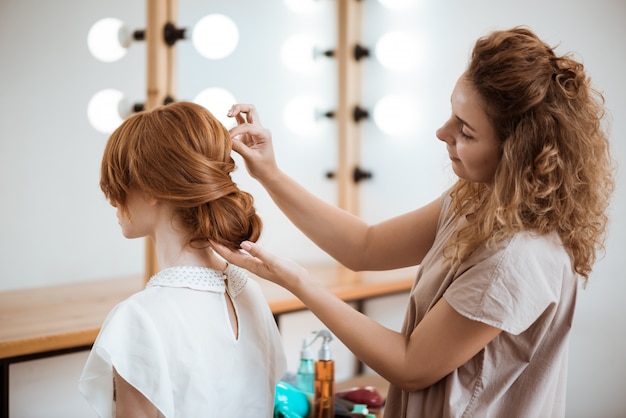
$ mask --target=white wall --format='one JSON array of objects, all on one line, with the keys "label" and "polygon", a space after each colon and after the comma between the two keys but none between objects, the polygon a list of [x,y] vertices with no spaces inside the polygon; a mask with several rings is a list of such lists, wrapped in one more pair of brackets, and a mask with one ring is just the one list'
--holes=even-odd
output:
[{"label": "white wall", "polygon": [[[144,1],[111,0],[103,2],[71,0],[0,0],[0,87],[0,189],[3,193],[0,208],[0,289],[14,289],[140,273],[143,267],[143,242],[123,240],[115,222],[114,213],[102,197],[98,187],[99,161],[106,136],[93,131],[86,119],[86,105],[91,95],[102,88],[114,87],[126,92],[133,101],[143,101],[144,78],[143,45],[135,45],[122,61],[110,64],[99,63],[87,53],[85,37],[90,25],[103,16],[117,16],[136,29],[144,26]],[[419,97],[423,110],[420,131],[408,138],[385,138],[369,120],[363,124],[363,167],[374,171],[374,178],[363,185],[363,217],[373,221],[403,212],[437,196],[451,180],[444,153],[433,133],[449,113],[449,95],[476,38],[491,29],[526,24],[561,51],[578,53],[597,87],[604,92],[612,117],[613,153],[619,164],[626,161],[625,137],[626,87],[622,73],[625,67],[626,3],[621,0],[569,0],[509,2],[494,0],[416,0],[417,4],[404,12],[390,12],[372,0],[364,2],[364,44],[372,44],[385,29],[413,29],[425,41],[427,58],[414,74],[390,74],[372,60],[364,61],[363,105],[369,107],[385,92],[405,92]],[[321,28],[321,46],[331,46],[334,33],[334,2],[321,2],[321,13],[310,17],[291,14],[281,2],[180,0],[179,25],[189,27],[207,12],[222,12],[242,23],[240,50],[224,61],[201,60],[186,42],[179,47],[179,99],[190,99],[200,89],[218,84],[229,87],[241,102],[251,102],[260,107],[265,125],[272,128],[283,168],[325,199],[334,201],[334,184],[324,179],[324,172],[334,169],[335,135],[332,121],[325,121],[316,137],[299,137],[288,133],[281,118],[284,104],[296,94],[317,94],[332,108],[335,80],[331,63],[320,62],[316,72],[302,77],[283,68],[279,58],[280,39],[301,29],[313,33]],[[626,383],[626,340],[622,318],[626,318],[626,305],[621,301],[626,289],[621,259],[625,251],[626,222],[618,215],[625,212],[624,170],[620,170],[612,211],[614,215],[605,258],[598,263],[588,288],[580,293],[572,340],[568,404],[568,417],[614,417],[626,410],[626,399],[621,392]],[[248,179],[242,167],[236,177],[243,187],[254,193],[267,226],[263,240],[268,246],[300,261],[317,262],[328,260],[285,221],[257,185]],[[54,386],[59,372],[55,367],[38,377]]]}]

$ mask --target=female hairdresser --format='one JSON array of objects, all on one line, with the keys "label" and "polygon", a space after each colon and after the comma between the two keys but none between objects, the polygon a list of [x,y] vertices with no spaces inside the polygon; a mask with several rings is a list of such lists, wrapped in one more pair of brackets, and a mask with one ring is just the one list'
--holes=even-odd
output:
[{"label": "female hairdresser", "polygon": [[503,417],[564,417],[569,332],[573,317],[578,279],[587,280],[602,244],[607,222],[606,211],[613,188],[612,167],[607,136],[602,130],[603,97],[591,87],[582,65],[569,56],[559,56],[526,27],[490,33],[476,42],[468,67],[460,77],[451,95],[451,116],[436,133],[445,146],[458,181],[438,199],[412,212],[372,225],[317,198],[279,170],[274,158],[270,132],[262,126],[254,106],[237,104],[229,112],[240,123],[230,131],[234,141],[233,149],[244,157],[249,172],[266,188],[277,205],[301,231],[339,262],[353,270],[384,270],[419,265],[401,332],[392,331],[361,314],[317,284],[303,268],[250,242],[241,243],[242,253],[214,245],[225,259],[284,287],[302,300],[355,355],[390,382],[385,417]]}]

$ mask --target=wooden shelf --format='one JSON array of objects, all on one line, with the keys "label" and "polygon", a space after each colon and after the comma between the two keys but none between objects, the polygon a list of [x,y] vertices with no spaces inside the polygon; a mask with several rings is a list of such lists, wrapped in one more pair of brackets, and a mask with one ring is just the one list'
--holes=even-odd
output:
[{"label": "wooden shelf", "polygon": [[[144,276],[136,276],[60,285],[34,289],[0,292],[0,359],[71,349],[90,345],[94,342],[104,318],[116,304],[144,287]],[[337,265],[309,268],[315,278],[339,297],[347,301],[357,301],[409,291],[415,276],[415,269],[405,269],[386,272],[365,272],[351,275]],[[304,305],[289,292],[275,284],[255,277],[261,285],[273,314],[278,315],[304,309]]]}]

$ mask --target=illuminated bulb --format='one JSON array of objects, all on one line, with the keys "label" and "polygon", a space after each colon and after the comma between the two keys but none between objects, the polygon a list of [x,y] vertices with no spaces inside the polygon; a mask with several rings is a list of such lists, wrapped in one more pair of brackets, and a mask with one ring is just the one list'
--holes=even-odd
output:
[{"label": "illuminated bulb", "polygon": [[195,97],[194,102],[205,107],[228,129],[229,129],[236,125],[236,120],[227,116],[229,109],[237,102],[234,96],[228,91],[222,88],[212,87],[213,88],[208,88],[202,91]]},{"label": "illuminated bulb", "polygon": [[104,18],[95,23],[89,30],[87,40],[88,48],[94,57],[99,60],[105,62],[112,62],[121,59],[126,53],[132,39],[129,29],[124,24],[121,20],[114,18]]},{"label": "illuminated bulb", "polygon": [[307,14],[311,15],[320,11],[322,7],[321,1],[317,0],[284,0],[286,7],[292,11],[299,14]]},{"label": "illuminated bulb", "polygon": [[320,130],[321,126],[319,122],[320,115],[319,108],[316,104],[316,100],[312,97],[306,96],[301,96],[289,101],[285,107],[283,114],[283,118],[286,125],[289,129],[296,134],[303,136],[309,136],[317,134]]},{"label": "illuminated bulb", "polygon": [[391,70],[402,71],[404,72],[413,70],[417,67],[419,59],[419,49],[417,40],[415,36],[406,32],[389,32],[382,36],[375,45],[375,55],[379,62],[385,67]]},{"label": "illuminated bulb", "polygon": [[194,27],[192,35],[192,42],[197,51],[202,55],[210,59],[221,59],[226,57],[232,53],[238,45],[239,37],[239,32],[236,24],[227,16],[220,14],[211,14],[202,18]]},{"label": "illuminated bulb", "polygon": [[312,35],[306,34],[298,34],[287,39],[283,44],[281,48],[281,59],[286,67],[295,72],[302,74],[307,74],[313,72],[316,67],[316,57],[318,53],[316,45],[316,40]]},{"label": "illuminated bulb", "polygon": [[410,134],[416,131],[420,117],[419,110],[416,101],[406,96],[394,95],[390,95],[382,98],[374,107],[373,116],[374,121],[381,131],[390,136],[401,136]]},{"label": "illuminated bulb", "polygon": [[94,129],[105,134],[110,134],[121,124],[126,116],[130,113],[128,103],[122,92],[114,89],[105,89],[95,94],[88,103],[87,114],[89,120]]}]

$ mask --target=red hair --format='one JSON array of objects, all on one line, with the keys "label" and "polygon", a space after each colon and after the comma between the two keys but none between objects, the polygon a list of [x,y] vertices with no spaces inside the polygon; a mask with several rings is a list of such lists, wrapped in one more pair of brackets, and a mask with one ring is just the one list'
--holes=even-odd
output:
[{"label": "red hair", "polygon": [[178,102],[134,115],[128,119],[112,134],[107,143],[102,161],[100,187],[111,203],[124,211],[129,190],[136,189],[171,206],[175,215],[189,233],[189,243],[205,245],[207,240],[213,240],[235,250],[243,240],[257,241],[262,231],[262,222],[256,212],[251,195],[239,189],[230,176],[236,167],[231,155],[231,141],[228,131],[205,107],[189,102]]}]

